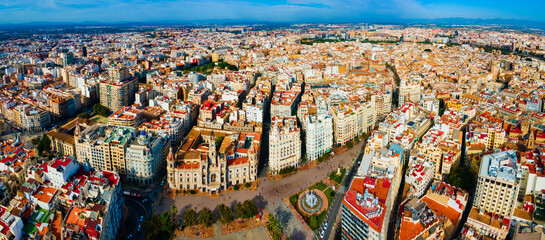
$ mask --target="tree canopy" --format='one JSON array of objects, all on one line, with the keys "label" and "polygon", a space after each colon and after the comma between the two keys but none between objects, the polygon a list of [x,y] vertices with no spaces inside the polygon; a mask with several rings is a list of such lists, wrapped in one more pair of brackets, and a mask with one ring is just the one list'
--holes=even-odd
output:
[{"label": "tree canopy", "polygon": [[94,113],[102,116],[107,117],[109,116],[111,112],[110,111],[107,107],[103,106],[99,103],[98,103],[94,105],[93,106]]},{"label": "tree canopy", "polygon": [[224,224],[226,224],[232,222],[234,219],[234,215],[231,209],[224,204],[220,204],[218,207],[219,212],[221,217],[218,219]]},{"label": "tree canopy", "polygon": [[144,234],[144,239],[149,240],[166,240],[174,238],[175,224],[171,219],[171,216],[169,212],[164,212],[160,215],[154,214],[147,219],[142,223],[142,227],[144,231],[145,235]]},{"label": "tree canopy", "polygon": [[209,226],[214,223],[215,219],[215,216],[213,212],[209,209],[205,207],[205,208],[202,209],[200,214],[198,218],[199,223],[200,223],[208,227]]},{"label": "tree canopy", "polygon": [[184,222],[183,223],[184,227],[192,226],[196,224],[197,220],[197,214],[195,210],[193,209],[188,209],[190,210],[186,210],[183,217]]},{"label": "tree canopy", "polygon": [[476,183],[476,177],[475,179],[476,174],[468,167],[453,166],[451,169],[450,173],[448,174],[446,178],[446,182],[453,186],[464,189],[464,190],[469,191],[475,187]]},{"label": "tree canopy", "polygon": [[256,216],[258,212],[258,208],[253,200],[251,201],[247,200],[242,203],[237,203],[236,207],[235,208],[235,216],[238,218],[242,218],[246,219],[251,218]]}]

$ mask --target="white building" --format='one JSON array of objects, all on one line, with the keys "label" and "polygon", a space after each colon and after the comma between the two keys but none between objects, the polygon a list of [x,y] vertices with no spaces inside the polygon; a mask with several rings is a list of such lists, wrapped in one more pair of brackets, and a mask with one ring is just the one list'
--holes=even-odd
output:
[{"label": "white building", "polygon": [[47,170],[45,173],[47,177],[56,188],[60,188],[69,181],[67,180],[76,173],[80,169],[80,164],[76,161],[75,156],[64,156],[66,157],[61,157],[51,161],[47,165]]},{"label": "white building", "polygon": [[410,190],[416,197],[420,198],[425,194],[427,189],[434,177],[434,170],[435,168],[434,163],[415,156],[411,156],[410,161],[405,180],[406,180],[406,183],[410,185]]},{"label": "white building", "polygon": [[306,151],[306,155],[309,161],[317,160],[317,158],[330,151],[333,143],[333,125],[331,116],[327,115],[320,115],[316,116],[307,114],[304,118],[305,124],[304,123],[305,129]]},{"label": "white building", "polygon": [[130,181],[142,184],[150,184],[157,180],[160,169],[164,168],[166,158],[168,154],[168,149],[170,145],[166,134],[149,134],[142,130],[139,135],[126,149],[126,156],[125,160],[127,169],[126,174],[127,179]]},{"label": "white building", "polygon": [[297,126],[297,122],[296,117],[273,117],[271,124],[271,127],[269,135],[269,168],[271,172],[275,173],[286,167],[297,167],[300,159],[301,159],[301,133]]}]

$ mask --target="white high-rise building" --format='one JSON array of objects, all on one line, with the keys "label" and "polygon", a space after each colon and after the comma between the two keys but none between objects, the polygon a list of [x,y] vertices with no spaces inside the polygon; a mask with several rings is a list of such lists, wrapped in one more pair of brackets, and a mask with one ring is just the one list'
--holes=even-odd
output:
[{"label": "white high-rise building", "polygon": [[273,117],[271,124],[271,127],[269,135],[269,168],[271,172],[275,173],[284,168],[289,167],[297,167],[300,159],[301,159],[301,146],[300,131],[297,126],[297,121],[295,116],[291,117]]},{"label": "white high-rise building", "polygon": [[304,116],[305,125],[306,153],[307,157],[309,161],[317,160],[317,158],[330,151],[333,143],[333,126],[332,117],[328,115],[310,115],[308,114]]}]

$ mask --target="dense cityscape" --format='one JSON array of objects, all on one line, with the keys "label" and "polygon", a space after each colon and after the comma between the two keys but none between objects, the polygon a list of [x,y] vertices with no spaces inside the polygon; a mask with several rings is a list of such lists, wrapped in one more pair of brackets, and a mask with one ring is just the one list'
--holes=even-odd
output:
[{"label": "dense cityscape", "polygon": [[0,239],[309,239],[545,239],[545,109],[545,37],[538,31],[475,25],[386,25],[364,23],[358,24],[295,24],[276,26],[257,24],[107,28],[86,26],[71,30],[25,32],[1,31],[0,50]]}]

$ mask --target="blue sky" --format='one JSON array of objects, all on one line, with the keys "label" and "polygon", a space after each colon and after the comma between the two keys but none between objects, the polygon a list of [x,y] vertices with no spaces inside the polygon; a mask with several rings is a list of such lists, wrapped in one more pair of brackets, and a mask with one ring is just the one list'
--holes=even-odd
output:
[{"label": "blue sky", "polygon": [[406,19],[425,19],[458,17],[471,18],[496,18],[529,20],[545,22],[545,14],[541,14],[545,6],[545,1],[533,0],[526,1],[488,0],[457,0],[453,1],[441,0],[264,0],[260,1],[240,0],[199,0],[195,1],[181,0],[0,0],[0,24],[35,22],[39,21],[58,22],[79,22],[88,21],[111,22],[142,21],[178,21],[178,22],[228,19],[233,20],[246,20],[292,22],[314,22],[318,21],[329,22],[357,22],[394,21]]}]

